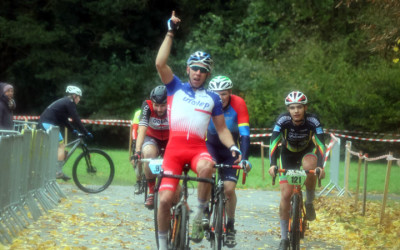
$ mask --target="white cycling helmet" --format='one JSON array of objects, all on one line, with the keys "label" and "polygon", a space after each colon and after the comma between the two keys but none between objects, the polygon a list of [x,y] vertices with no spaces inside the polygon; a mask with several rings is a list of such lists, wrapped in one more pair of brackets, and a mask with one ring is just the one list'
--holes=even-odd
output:
[{"label": "white cycling helmet", "polygon": [[228,90],[233,88],[233,86],[232,82],[228,77],[224,76],[216,76],[210,81],[209,86],[209,90],[216,91]]},{"label": "white cycling helmet", "polygon": [[285,105],[287,106],[291,104],[301,104],[306,105],[308,103],[308,99],[307,98],[302,92],[298,91],[293,91],[289,93],[285,100]]},{"label": "white cycling helmet", "polygon": [[82,96],[82,92],[81,89],[75,86],[69,85],[71,86],[67,86],[66,91],[66,93],[80,95],[78,96]]}]

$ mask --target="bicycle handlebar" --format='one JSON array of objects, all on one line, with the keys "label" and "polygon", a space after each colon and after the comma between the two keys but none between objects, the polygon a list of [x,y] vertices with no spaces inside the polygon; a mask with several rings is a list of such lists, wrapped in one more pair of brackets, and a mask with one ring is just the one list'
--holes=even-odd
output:
[{"label": "bicycle handlebar", "polygon": [[242,169],[243,171],[242,180],[242,184],[244,185],[246,181],[247,174],[246,167],[244,164],[242,166],[238,165],[224,164],[216,164],[215,163],[214,168],[221,169],[225,168],[227,169],[231,168],[236,169]]},{"label": "bicycle handlebar", "polygon": [[[320,173],[320,169],[318,167],[317,169],[309,170],[302,170],[307,174],[316,174],[318,179],[318,187],[321,187],[321,179],[319,177]],[[286,173],[287,171],[287,169],[278,169],[277,165],[274,170],[275,175],[272,180],[272,185],[275,185],[275,180],[278,172],[279,173]]]}]

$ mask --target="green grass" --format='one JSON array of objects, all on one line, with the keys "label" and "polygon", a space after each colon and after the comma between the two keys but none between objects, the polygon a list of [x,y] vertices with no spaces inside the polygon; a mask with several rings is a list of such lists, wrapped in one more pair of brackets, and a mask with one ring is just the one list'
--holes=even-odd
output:
[{"label": "green grass", "polygon": [[[251,157],[250,160],[254,167],[247,177],[245,185],[242,185],[242,175],[241,173],[237,188],[244,188],[272,190],[279,190],[278,180],[275,186],[271,185],[272,179],[268,174],[269,164],[269,160],[265,158],[264,165],[264,181],[262,178],[262,169],[261,158],[257,157]],[[136,179],[134,170],[129,161],[128,150],[104,150],[112,157],[115,167],[115,176],[112,185],[134,185]],[[384,189],[387,163],[376,163],[370,162],[368,165],[367,192],[383,193]],[[400,170],[395,161],[392,166],[389,187],[389,193],[400,195],[400,185],[398,185],[397,180],[400,179]],[[351,161],[350,168],[349,189],[354,192],[356,188],[358,164],[357,161]],[[76,151],[68,162],[64,170],[67,175],[72,174],[72,166],[75,158],[78,154]],[[344,188],[344,174],[345,170],[344,166],[344,162],[340,162],[339,183],[340,187]],[[326,178],[322,180],[322,188],[329,183],[330,167],[328,162],[326,169]],[[360,180],[360,193],[363,189],[364,177],[364,164],[362,164],[362,168]]]}]

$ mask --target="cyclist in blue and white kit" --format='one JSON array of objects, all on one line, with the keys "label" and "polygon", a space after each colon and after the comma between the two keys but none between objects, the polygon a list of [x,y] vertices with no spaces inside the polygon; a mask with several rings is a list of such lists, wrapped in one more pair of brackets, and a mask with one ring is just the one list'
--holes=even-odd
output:
[{"label": "cyclist in blue and white kit", "polygon": [[[211,178],[214,164],[205,144],[205,137],[210,118],[212,118],[222,143],[229,148],[233,156],[238,156],[237,163],[241,160],[240,150],[236,146],[229,130],[226,126],[220,97],[214,92],[205,90],[203,86],[212,69],[213,62],[209,54],[199,51],[192,54],[187,61],[186,71],[190,81],[184,83],[173,73],[167,62],[170,52],[174,35],[180,22],[174,12],[168,22],[168,32],[159,50],[156,60],[156,67],[162,82],[166,85],[168,95],[167,100],[170,132],[169,139],[164,156],[163,167],[165,173],[181,175],[184,164],[189,163],[192,169],[200,178]],[[159,246],[162,250],[167,249],[167,243],[168,223],[170,223],[170,210],[174,198],[178,180],[163,177],[159,192],[160,205],[158,211],[158,224]],[[199,182],[198,187],[198,211],[193,222],[191,241],[200,242],[204,236],[202,224],[206,222],[205,210],[208,206],[211,188],[210,184]]]}]

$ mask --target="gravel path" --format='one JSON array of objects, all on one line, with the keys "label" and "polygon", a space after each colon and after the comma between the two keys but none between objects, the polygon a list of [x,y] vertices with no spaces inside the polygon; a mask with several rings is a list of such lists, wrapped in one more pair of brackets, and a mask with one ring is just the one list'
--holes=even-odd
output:
[{"label": "gravel path", "polygon": [[[45,248],[50,247],[61,248],[68,247],[86,249],[156,249],[154,234],[153,211],[145,208],[143,204],[143,195],[135,196],[133,192],[133,187],[117,186],[112,186],[100,194],[87,194],[79,190],[74,185],[60,185],[68,198],[63,200],[59,205],[48,214],[42,217],[28,228],[19,238],[22,243],[31,240],[31,247],[36,248],[41,246]],[[278,215],[279,193],[272,191],[250,190],[237,190],[238,198],[236,217],[237,240],[238,244],[234,249],[277,249],[279,242],[279,220]],[[331,246],[321,242],[310,242],[305,239],[303,246],[308,249],[340,249],[340,246]],[[209,249],[209,242],[205,239],[200,243],[191,245],[191,249]],[[197,205],[196,190],[191,190],[189,204]]]}]

